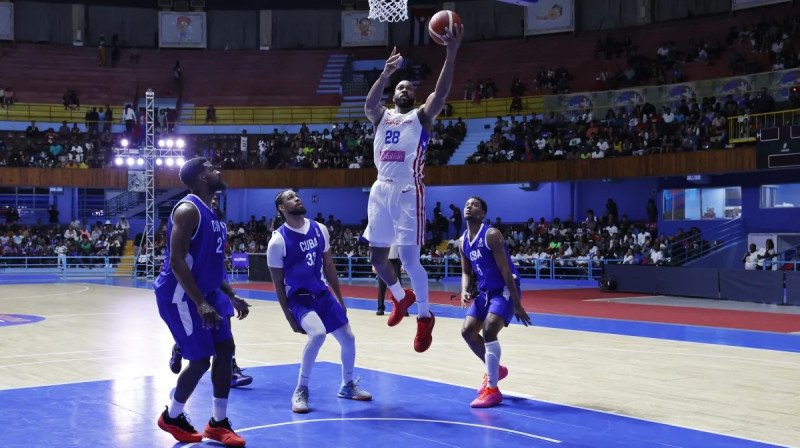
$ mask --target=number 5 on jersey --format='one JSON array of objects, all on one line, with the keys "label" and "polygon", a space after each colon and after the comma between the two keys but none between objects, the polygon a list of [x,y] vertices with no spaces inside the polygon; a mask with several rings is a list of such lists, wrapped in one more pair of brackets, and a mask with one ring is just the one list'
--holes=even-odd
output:
[{"label": "number 5 on jersey", "polygon": [[397,144],[399,141],[400,132],[398,131],[387,130],[385,134],[385,138],[384,143],[387,144]]}]

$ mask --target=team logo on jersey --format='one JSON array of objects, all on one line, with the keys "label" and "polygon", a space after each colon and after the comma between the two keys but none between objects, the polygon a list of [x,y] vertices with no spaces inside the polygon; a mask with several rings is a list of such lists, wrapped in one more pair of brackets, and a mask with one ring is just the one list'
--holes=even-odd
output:
[{"label": "team logo on jersey", "polygon": [[481,238],[480,237],[477,243],[478,248],[479,247],[483,247],[483,239]]},{"label": "team logo on jersey", "polygon": [[383,150],[380,154],[380,160],[383,162],[404,162],[406,154],[402,151],[387,150]]},{"label": "team logo on jersey", "polygon": [[315,228],[315,233],[318,238],[321,236],[320,233],[319,228]]}]

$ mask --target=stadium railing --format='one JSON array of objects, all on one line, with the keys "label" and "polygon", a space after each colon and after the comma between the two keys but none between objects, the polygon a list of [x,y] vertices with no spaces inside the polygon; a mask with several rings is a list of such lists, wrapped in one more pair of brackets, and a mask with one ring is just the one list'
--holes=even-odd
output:
[{"label": "stadium railing", "polygon": [[[232,125],[261,124],[265,125],[276,124],[331,124],[339,122],[358,120],[362,121],[366,119],[363,105],[355,106],[283,107],[215,107],[216,122],[206,123],[207,107],[184,107],[182,115],[192,117],[179,123],[182,125]],[[463,100],[447,102],[453,107],[449,115],[439,117],[445,120],[459,118],[489,118],[499,116],[505,116],[509,114],[512,98],[484,99],[477,103]],[[543,101],[541,96],[522,97],[522,110],[518,113],[542,113]]]},{"label": "stadium railing", "polygon": [[[191,117],[180,120],[179,125],[210,125],[265,125],[288,124],[330,124],[341,122],[366,119],[363,106],[317,106],[295,107],[215,107],[217,121],[206,123],[207,107],[183,107],[181,117]],[[85,123],[85,112],[95,107],[105,110],[105,105],[82,105],[80,110],[64,109],[64,105],[52,104],[15,103],[11,108],[0,108],[0,120],[21,121]],[[451,101],[452,111],[449,116],[441,119],[470,118],[488,118],[508,115],[512,98],[483,99],[477,103],[470,101]],[[518,113],[543,113],[543,100],[541,96],[522,97],[522,110]],[[112,106],[114,117],[112,124],[119,124],[124,109],[119,106]],[[264,129],[264,133],[273,131]]]},{"label": "stadium railing", "polygon": [[[44,257],[0,257],[0,275],[54,275],[62,279],[79,278],[136,278],[144,275],[144,265],[140,257],[130,257],[68,256],[62,261],[56,256]],[[598,261],[582,261],[572,258],[567,259],[537,260],[516,265],[522,279],[551,279],[596,280],[600,278],[603,266],[610,263],[621,263],[622,260],[610,259]],[[371,278],[375,277],[368,257],[332,257],[341,278],[349,280]],[[461,265],[459,259],[440,258],[436,259],[422,258],[422,262],[431,280],[461,276]],[[233,268],[228,257],[227,270],[232,279],[245,280],[249,270]],[[157,257],[154,271],[158,274],[163,258]]]},{"label": "stadium railing", "polygon": [[[98,112],[105,111],[105,105],[81,105],[80,110],[70,109],[65,109],[63,105],[57,104],[15,103],[12,107],[0,108],[0,120],[15,121],[60,122],[66,121],[70,124],[75,123],[84,124],[86,112],[93,108],[97,108]],[[124,111],[123,107],[116,105],[111,106],[113,114],[112,124],[117,124],[121,123],[121,118]],[[43,132],[47,129],[39,129]]]},{"label": "stadium railing", "polygon": [[731,144],[741,143],[756,142],[757,136],[761,129],[773,127],[790,126],[800,123],[800,109],[786,110],[748,115],[730,117],[728,120],[728,128],[729,140]]}]

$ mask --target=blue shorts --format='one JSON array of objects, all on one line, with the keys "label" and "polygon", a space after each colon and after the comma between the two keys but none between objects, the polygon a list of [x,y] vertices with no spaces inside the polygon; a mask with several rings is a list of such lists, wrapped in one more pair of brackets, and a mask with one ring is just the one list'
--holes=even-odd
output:
[{"label": "blue shorts", "polygon": [[[501,317],[505,321],[505,325],[508,326],[514,316],[514,304],[509,291],[505,288],[486,291],[480,291],[478,295],[473,301],[466,314],[484,322],[489,312],[495,314]],[[518,293],[521,297],[520,281],[517,277],[515,281]]]},{"label": "blue shorts", "polygon": [[159,313],[171,332],[175,342],[181,350],[183,358],[190,361],[210,358],[215,354],[215,344],[233,340],[230,322],[230,317],[233,313],[233,308],[228,297],[218,290],[214,290],[206,296],[206,301],[215,308],[217,312],[222,318],[219,322],[219,328],[204,329],[202,324],[202,320],[193,301],[185,293],[178,301],[173,301],[173,297],[160,294],[156,294]]},{"label": "blue shorts", "polygon": [[302,319],[308,312],[313,311],[319,316],[325,327],[326,333],[330,333],[338,329],[349,322],[344,310],[330,291],[326,289],[315,296],[310,293],[302,291],[292,294],[288,296],[288,306],[298,325],[300,325]]}]

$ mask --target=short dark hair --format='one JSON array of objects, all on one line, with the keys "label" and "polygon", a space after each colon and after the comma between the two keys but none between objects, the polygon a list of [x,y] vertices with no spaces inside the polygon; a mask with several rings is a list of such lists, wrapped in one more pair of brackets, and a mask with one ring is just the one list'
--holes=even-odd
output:
[{"label": "short dark hair", "polygon": [[285,217],[282,212],[277,208],[284,203],[284,201],[283,197],[285,193],[289,191],[294,191],[289,189],[287,190],[283,190],[278,193],[275,198],[275,206],[276,210],[281,217],[285,219]]},{"label": "short dark hair", "polygon": [[203,157],[198,157],[186,161],[180,169],[179,174],[180,181],[186,186],[191,187],[196,182],[198,175],[205,170],[205,163],[209,161]]},{"label": "short dark hair", "polygon": [[480,197],[476,196],[473,196],[469,198],[472,199],[474,199],[478,201],[481,205],[481,206],[484,211],[484,212],[488,213],[488,207],[486,201]]}]

